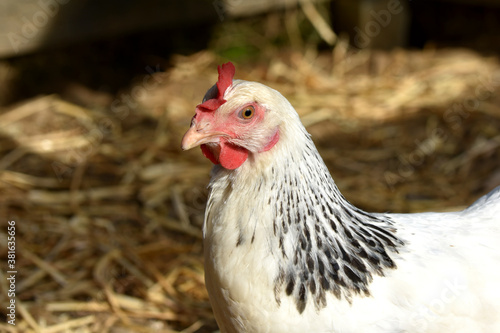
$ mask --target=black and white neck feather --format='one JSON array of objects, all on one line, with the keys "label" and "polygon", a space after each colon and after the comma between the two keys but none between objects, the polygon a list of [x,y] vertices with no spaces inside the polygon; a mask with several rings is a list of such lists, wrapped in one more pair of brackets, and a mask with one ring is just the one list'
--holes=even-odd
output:
[{"label": "black and white neck feather", "polygon": [[354,295],[370,296],[369,286],[374,274],[383,275],[385,270],[396,268],[390,253],[398,253],[398,247],[404,244],[396,235],[397,230],[388,216],[364,212],[351,204],[342,196],[312,142],[308,136],[303,150],[289,156],[284,161],[284,165],[270,169],[274,179],[281,180],[273,183],[275,196],[270,196],[268,202],[273,211],[273,237],[278,238],[279,268],[275,280],[275,297],[279,304],[283,289],[286,295],[294,298],[299,314],[304,311],[308,298],[312,298],[317,309],[327,306],[325,293],[333,293],[336,298],[350,300]]},{"label": "black and white neck feather", "polygon": [[266,108],[265,120],[272,130],[279,125],[279,140],[270,151],[254,152],[252,146],[247,160],[234,171],[217,166],[213,170],[204,225],[204,241],[206,285],[218,325],[222,333],[303,332],[353,332],[360,333],[411,332],[500,332],[500,323],[498,313],[500,297],[495,293],[500,277],[498,262],[500,226],[500,187],[464,211],[449,213],[395,214],[367,213],[353,206],[342,196],[293,107],[281,94],[260,84],[235,80],[223,97],[228,101],[216,112],[231,112],[252,101]]},{"label": "black and white neck feather", "polygon": [[[280,127],[280,142],[270,151],[251,158],[237,170],[226,170],[220,166],[214,168],[210,187],[211,191],[206,214],[205,236],[213,240],[213,230],[224,232],[224,243],[235,248],[250,248],[265,247],[260,250],[270,253],[275,264],[271,277],[275,301],[279,306],[284,297],[293,297],[298,313],[302,313],[311,299],[317,311],[327,306],[326,294],[331,293],[338,299],[350,302],[353,296],[370,296],[370,283],[375,275],[384,275],[385,270],[397,268],[391,256],[398,253],[398,248],[403,245],[389,216],[364,212],[350,204],[340,193],[309,135],[290,104],[281,97],[292,111],[287,126]],[[223,220],[232,220],[234,225],[221,227],[218,223]],[[232,254],[238,252],[231,249],[225,249]],[[239,207],[249,207],[236,213]],[[250,198],[252,202],[241,202]],[[245,254],[252,250],[243,250]]]}]

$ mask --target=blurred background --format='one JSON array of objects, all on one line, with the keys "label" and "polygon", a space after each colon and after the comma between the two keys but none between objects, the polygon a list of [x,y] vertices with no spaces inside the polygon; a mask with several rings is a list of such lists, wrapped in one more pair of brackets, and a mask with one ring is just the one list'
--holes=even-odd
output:
[{"label": "blurred background", "polygon": [[[0,7],[0,298],[0,332],[217,332],[204,286],[201,233],[211,163],[197,150],[182,152],[179,144],[198,103],[217,79],[217,65],[231,60],[236,65],[236,78],[262,82],[280,91],[295,106],[343,194],[354,204],[368,211],[391,212],[443,211],[461,209],[500,184],[500,33],[500,0],[315,0],[188,0],[184,1],[2,0]],[[9,273],[15,269],[16,326],[9,324]],[[15,265],[8,265],[8,221],[15,221]]]}]

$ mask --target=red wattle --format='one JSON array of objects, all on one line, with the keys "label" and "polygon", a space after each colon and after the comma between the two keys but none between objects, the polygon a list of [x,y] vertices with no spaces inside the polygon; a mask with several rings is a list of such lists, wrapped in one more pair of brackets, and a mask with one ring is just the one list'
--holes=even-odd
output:
[{"label": "red wattle", "polygon": [[211,150],[206,144],[202,144],[200,147],[204,156],[210,160],[213,164],[219,164],[219,162],[216,157]]},{"label": "red wattle", "polygon": [[248,156],[248,150],[230,143],[223,139],[221,139],[220,144],[220,151],[219,156],[210,148],[207,145],[203,144],[200,146],[204,156],[210,160],[214,164],[221,164],[225,169],[233,170],[237,168],[243,164],[247,160]]},{"label": "red wattle", "polygon": [[234,145],[225,141],[226,140],[221,140],[220,145],[221,143],[221,150],[219,160],[222,166],[227,169],[233,170],[239,167],[247,160],[249,152],[244,148]]}]

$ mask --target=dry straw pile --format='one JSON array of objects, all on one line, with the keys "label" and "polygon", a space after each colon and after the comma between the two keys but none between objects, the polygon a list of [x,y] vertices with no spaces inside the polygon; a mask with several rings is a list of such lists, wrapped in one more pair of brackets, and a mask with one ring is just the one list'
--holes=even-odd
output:
[{"label": "dry straw pile", "polygon": [[[1,321],[0,332],[211,332],[216,330],[203,281],[201,230],[210,164],[198,151],[180,152],[180,139],[187,128],[195,106],[217,78],[216,65],[223,61],[207,51],[188,57],[176,57],[169,71],[140,77],[128,91],[101,99],[91,91],[79,106],[55,95],[39,97],[0,111],[0,218],[2,312],[6,312],[8,284],[6,279],[7,241],[7,221],[16,221],[16,327]],[[351,54],[341,42],[330,55],[313,52],[279,54],[270,63],[237,64],[237,78],[260,81],[282,92],[295,106],[319,147],[340,188],[348,199],[367,210],[390,211],[444,210],[462,207],[500,183],[500,67],[496,59],[461,50],[395,51],[386,53],[363,50]]]}]

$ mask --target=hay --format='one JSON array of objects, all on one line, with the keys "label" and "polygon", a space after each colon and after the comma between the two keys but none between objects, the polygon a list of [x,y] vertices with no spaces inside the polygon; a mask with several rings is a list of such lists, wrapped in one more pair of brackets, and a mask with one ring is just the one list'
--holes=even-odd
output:
[{"label": "hay", "polygon": [[[203,281],[201,230],[210,164],[198,151],[181,152],[179,142],[204,91],[216,81],[216,65],[223,62],[208,51],[188,57],[176,56],[169,71],[139,79],[128,91],[108,98],[112,103],[94,106],[77,106],[55,95],[39,97],[1,111],[0,117],[0,229],[4,249],[8,220],[16,220],[17,319],[15,327],[1,322],[0,331],[12,332],[211,332],[216,330]],[[317,54],[313,49],[303,53],[282,52],[269,63],[237,64],[237,77],[265,83],[282,92],[294,105],[311,133],[342,191],[350,201],[368,210],[404,212],[461,208],[500,183],[500,68],[496,59],[483,57],[466,50],[395,51],[388,53],[363,50],[353,53],[342,42],[330,53]],[[0,279],[4,301],[6,294],[6,277],[3,270]],[[133,98],[129,104],[123,102],[124,95]]]}]

